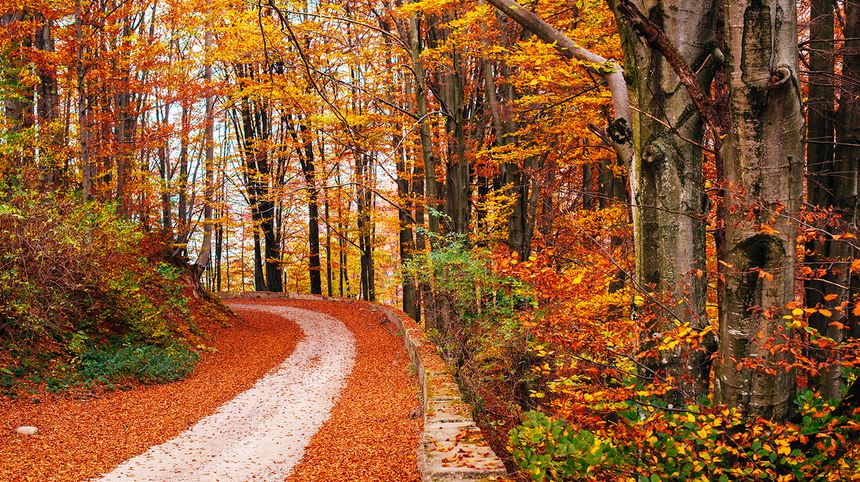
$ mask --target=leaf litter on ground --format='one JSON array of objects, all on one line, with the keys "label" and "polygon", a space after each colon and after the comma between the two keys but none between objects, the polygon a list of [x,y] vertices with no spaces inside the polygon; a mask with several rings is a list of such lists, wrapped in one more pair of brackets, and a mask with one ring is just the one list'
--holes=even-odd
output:
[{"label": "leaf litter on ground", "polygon": [[[254,385],[255,381],[288,357],[303,334],[293,321],[258,311],[244,311],[237,307],[244,321],[234,322],[232,328],[211,327],[213,353],[205,353],[193,374],[187,379],[163,385],[138,385],[128,390],[99,393],[89,396],[40,394],[18,400],[0,399],[0,480],[12,482],[76,482],[100,475],[127,459],[144,452],[150,446],[163,443],[215,411],[221,404]],[[416,376],[407,374],[408,357],[394,326],[379,312],[357,302],[242,300],[254,304],[280,304],[318,311],[342,320],[356,337],[358,357],[349,381],[331,415],[312,440],[302,461],[294,470],[288,481],[418,481],[416,449],[424,420],[409,417],[418,405]],[[26,436],[14,432],[21,424],[39,427],[37,435]]]}]

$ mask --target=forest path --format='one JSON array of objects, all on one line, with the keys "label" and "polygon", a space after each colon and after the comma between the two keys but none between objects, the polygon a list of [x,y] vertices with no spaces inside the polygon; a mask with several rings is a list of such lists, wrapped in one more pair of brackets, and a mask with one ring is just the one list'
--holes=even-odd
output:
[{"label": "forest path", "polygon": [[[109,392],[57,394],[44,393],[34,397],[0,400],[0,482],[77,482],[94,480],[225,481],[285,480],[289,482],[327,481],[419,482],[416,455],[424,417],[415,417],[418,387],[415,374],[407,371],[409,359],[397,328],[378,310],[361,301],[235,300],[229,304],[243,319],[229,327],[211,327],[206,351],[191,377],[168,384],[135,386]],[[262,382],[289,365],[291,359],[306,380],[313,371],[337,363],[341,368],[330,374],[319,372],[318,378],[330,377],[323,388],[296,379],[281,387]],[[320,351],[307,353],[302,364],[292,355],[306,350],[299,345],[317,345]],[[38,434],[28,436],[15,433],[16,426],[37,426]],[[321,328],[300,326],[319,316]],[[325,340],[322,346],[306,340],[317,335]],[[330,346],[335,336],[349,342]],[[298,405],[299,400],[312,401],[315,407]],[[355,361],[349,366],[346,354],[351,350]],[[216,418],[227,424],[215,429]],[[161,467],[153,462],[161,456]]]},{"label": "forest path", "polygon": [[355,338],[340,320],[318,312],[283,306],[245,306],[241,308],[263,311],[293,319],[306,334],[287,359],[248,390],[221,406],[218,410],[168,442],[152,447],[144,453],[125,462],[99,480],[103,482],[126,481],[268,481],[283,480],[302,457],[311,438],[329,416],[355,363]]}]

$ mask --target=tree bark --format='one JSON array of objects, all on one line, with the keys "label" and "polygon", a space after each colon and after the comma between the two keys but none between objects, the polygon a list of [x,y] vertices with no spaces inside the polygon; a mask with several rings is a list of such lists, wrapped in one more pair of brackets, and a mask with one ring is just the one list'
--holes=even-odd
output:
[{"label": "tree bark", "polygon": [[14,168],[19,169],[32,165],[34,158],[34,145],[24,137],[18,137],[34,125],[34,108],[32,100],[35,93],[34,87],[23,79],[21,74],[26,72],[30,59],[26,57],[32,46],[32,36],[22,34],[22,29],[15,24],[23,24],[30,21],[31,14],[24,9],[16,8],[1,14],[0,22],[4,28],[10,31],[13,41],[13,46],[5,60],[6,64],[2,66],[4,77],[4,88],[9,90],[12,95],[5,96],[5,116],[7,124],[7,139],[13,143],[14,147],[12,156]]},{"label": "tree bark", "polygon": [[[630,3],[612,3],[630,23],[619,22],[625,61],[625,75],[630,101],[640,109],[632,114],[633,142],[636,154],[630,167],[630,176],[640,182],[632,192],[634,200],[634,232],[636,252],[636,282],[641,288],[654,293],[667,309],[655,309],[656,317],[643,334],[643,350],[652,350],[662,338],[662,333],[675,330],[676,322],[700,331],[709,325],[705,309],[707,278],[705,274],[705,224],[708,208],[707,198],[702,189],[703,144],[704,132],[696,101],[676,73],[678,65],[692,77],[691,70],[701,71],[698,78],[693,77],[702,90],[708,91],[715,68],[708,66],[708,58],[715,55],[714,20],[715,1],[701,2],[694,5],[680,1],[661,2],[646,0]],[[692,402],[708,393],[710,367],[707,353],[680,343],[674,350],[657,350],[656,358],[644,360],[646,368],[641,375],[663,379],[674,378],[679,389],[666,397],[668,402],[678,406]],[[636,22],[645,24],[651,32]]]},{"label": "tree bark", "polygon": [[199,277],[209,264],[212,248],[214,189],[214,96],[212,92],[212,74],[211,53],[214,37],[211,28],[207,28],[204,47],[206,58],[207,58],[204,73],[207,91],[205,99],[205,124],[204,128],[205,166],[205,183],[203,200],[204,214],[204,225],[203,238],[201,243],[200,252],[195,264],[196,271]]},{"label": "tree bark", "polygon": [[426,205],[428,209],[429,232],[438,235],[440,231],[438,212],[438,195],[436,177],[436,161],[431,142],[430,127],[428,122],[427,99],[427,88],[425,80],[423,61],[421,55],[423,48],[420,32],[420,22],[413,12],[410,16],[410,36],[412,69],[415,77],[415,86],[416,108],[419,119],[419,131],[425,176],[425,189]]},{"label": "tree bark", "polygon": [[331,253],[331,233],[330,224],[331,220],[330,215],[330,209],[328,196],[327,192],[325,196],[324,210],[326,229],[325,245],[326,249],[326,264],[327,292],[328,296],[333,296],[332,264]]},{"label": "tree bark", "polygon": [[75,32],[76,38],[75,49],[78,104],[77,109],[81,170],[82,174],[81,185],[84,198],[89,198],[92,194],[93,175],[96,171],[92,165],[91,141],[92,137],[90,113],[91,109],[88,88],[86,57],[84,50],[84,21],[81,0],[75,0]]},{"label": "tree bark", "polygon": [[[797,212],[800,204],[803,169],[803,113],[799,85],[796,10],[794,1],[774,0],[767,5],[757,0],[730,0],[726,3],[727,53],[727,75],[730,92],[729,102],[730,128],[721,153],[725,162],[726,179],[734,189],[728,192],[725,200],[727,211],[726,241],[727,261],[732,267],[726,273],[723,302],[720,311],[720,361],[715,374],[715,400],[740,409],[748,415],[764,417],[778,422],[790,415],[795,391],[795,373],[777,364],[781,361],[792,363],[787,355],[769,350],[764,343],[773,336],[773,345],[784,343],[782,336],[792,337],[783,317],[785,306],[794,299],[795,245],[796,228],[786,214]],[[768,371],[749,367],[751,359],[763,364]]]},{"label": "tree bark", "polygon": [[[807,200],[810,205],[823,209],[831,208],[834,204],[834,185],[839,174],[835,173],[834,157],[836,146],[834,142],[835,91],[834,84],[835,63],[834,48],[834,14],[835,2],[831,0],[813,0],[810,5],[809,80],[809,93],[807,103]],[[835,258],[840,247],[829,237],[808,241],[806,246],[808,266],[817,273],[821,268],[828,272],[822,279],[810,279],[805,282],[806,306],[811,307],[824,307],[832,309],[843,301],[849,301],[850,260],[847,271],[842,259]],[[824,398],[841,399],[841,369],[836,366],[829,366],[809,376],[809,385],[820,389]],[[834,320],[818,312],[811,313],[808,319],[809,325],[820,333],[837,341],[842,341],[845,331],[830,324],[833,320],[849,325],[839,311],[834,311]],[[831,361],[829,350],[810,348],[810,358],[826,365]],[[833,220],[825,219],[816,226],[831,235],[842,231],[825,226]],[[834,300],[825,299],[835,294]]]},{"label": "tree bark", "polygon": [[[469,234],[469,210],[470,193],[469,166],[466,158],[465,137],[464,98],[465,94],[463,79],[465,75],[465,67],[462,56],[456,49],[445,49],[451,51],[446,60],[451,64],[449,68],[444,68],[433,77],[436,81],[433,89],[445,115],[445,129],[447,136],[447,145],[446,186],[442,189],[445,193],[446,212],[451,224],[448,230],[454,232],[467,239]],[[434,50],[447,41],[448,28],[441,26],[447,24],[447,15],[443,19],[428,18],[429,47]]]},{"label": "tree bark", "polygon": [[[859,237],[857,230],[857,211],[860,206],[860,151],[857,147],[860,142],[860,76],[860,2],[849,0],[844,3],[845,19],[843,30],[844,46],[842,72],[840,87],[839,105],[836,115],[836,138],[837,144],[834,162],[833,203],[834,211],[841,216],[841,226],[839,231],[845,230]],[[848,294],[856,296],[860,289],[860,281],[857,276],[850,275],[850,265],[860,254],[844,241],[830,251],[831,258],[839,261],[840,281],[848,281],[850,289]],[[860,318],[849,314],[848,319],[852,336],[860,338]],[[839,303],[848,299],[841,294],[842,298],[833,302]]]},{"label": "tree bark", "polygon": [[309,274],[311,294],[322,294],[319,234],[319,214],[318,205],[319,191],[316,186],[315,161],[312,141],[309,134],[309,129],[305,122],[299,122],[299,129],[301,136],[300,140],[292,127],[290,128],[296,147],[297,152],[306,183],[308,204],[309,250]]},{"label": "tree bark", "polygon": [[[60,137],[58,131],[58,127],[55,123],[58,117],[59,100],[57,79],[46,61],[41,61],[37,68],[39,83],[36,88],[36,113],[39,126],[40,166],[44,174],[44,180],[49,185],[56,185],[60,182],[63,175],[62,169],[58,162],[56,150],[60,147]],[[43,26],[35,31],[34,47],[46,57],[56,51],[53,36],[53,20],[39,16]]]}]

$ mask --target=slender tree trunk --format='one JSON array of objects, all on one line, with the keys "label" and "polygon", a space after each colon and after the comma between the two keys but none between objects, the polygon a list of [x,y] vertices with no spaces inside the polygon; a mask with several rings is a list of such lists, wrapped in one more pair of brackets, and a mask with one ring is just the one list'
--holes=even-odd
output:
[{"label": "slender tree trunk", "polygon": [[[796,226],[791,223],[787,214],[796,213],[800,205],[803,167],[803,111],[799,86],[796,7],[793,1],[777,0],[765,5],[757,0],[729,0],[726,5],[727,51],[727,75],[730,91],[729,106],[731,126],[721,152],[726,168],[726,180],[737,188],[726,195],[727,218],[726,237],[727,262],[733,267],[726,274],[725,290],[720,313],[720,362],[716,371],[716,400],[755,416],[759,416],[779,422],[791,414],[796,382],[794,372],[779,364],[793,362],[788,356],[762,346],[770,338],[777,345],[783,343],[782,335],[792,336],[783,318],[786,305],[794,299],[795,247]],[[738,364],[751,359],[764,364],[768,371]]]},{"label": "slender tree trunk", "polygon": [[221,292],[222,280],[222,256],[224,248],[224,233],[223,224],[218,224],[218,225],[215,231],[215,258],[214,262],[216,282],[215,289],[217,292]]},{"label": "slender tree trunk", "polygon": [[92,160],[91,144],[92,136],[90,114],[91,109],[88,89],[87,72],[88,68],[85,64],[83,14],[80,0],[75,0],[76,68],[78,101],[77,110],[82,178],[81,186],[84,197],[89,198],[92,194],[92,185],[95,169],[91,166]]},{"label": "slender tree trunk", "polygon": [[[860,150],[856,147],[860,142],[860,82],[860,3],[856,0],[849,0],[844,3],[845,19],[843,30],[844,46],[842,72],[836,127],[837,148],[834,162],[833,203],[834,211],[841,216],[841,230],[847,231],[860,238],[860,233],[857,233],[857,210],[860,203]],[[860,292],[860,281],[857,276],[850,276],[850,265],[860,254],[846,243],[841,243],[830,251],[831,258],[841,262],[839,269],[841,282],[848,281],[851,295]],[[860,337],[860,318],[849,313],[848,318],[853,337]],[[847,299],[841,294],[842,298],[832,302],[839,303]]]},{"label": "slender tree trunk", "polygon": [[24,56],[32,49],[32,36],[18,34],[15,24],[31,21],[31,14],[25,10],[16,8],[2,14],[0,21],[4,27],[8,27],[13,33],[13,47],[4,59],[6,63],[3,67],[5,89],[11,89],[14,95],[6,96],[4,103],[8,139],[14,143],[13,158],[13,167],[19,169],[32,165],[34,158],[33,143],[25,138],[16,138],[34,125],[34,108],[32,100],[35,93],[34,87],[30,82],[26,82],[22,76],[28,70],[29,59]]},{"label": "slender tree trunk", "polygon": [[375,297],[372,235],[371,214],[370,216],[371,204],[370,192],[366,187],[370,180],[369,175],[370,166],[368,156],[363,153],[356,153],[356,175],[358,180],[356,188],[357,216],[357,224],[359,240],[361,275],[361,291],[364,301],[373,301]]},{"label": "slender tree trunk", "polygon": [[415,88],[416,106],[420,124],[419,128],[422,156],[424,161],[426,206],[428,207],[429,231],[434,234],[440,234],[439,219],[436,213],[438,209],[438,194],[436,178],[436,162],[431,142],[430,128],[428,120],[427,101],[427,89],[425,79],[423,61],[420,56],[423,50],[420,32],[420,21],[413,12],[410,16],[410,38],[413,73],[415,77]]},{"label": "slender tree trunk", "polygon": [[[135,95],[131,88],[131,70],[129,66],[119,65],[119,58],[115,56],[113,62],[114,71],[121,74],[118,82],[114,87],[115,130],[116,160],[116,181],[115,198],[119,206],[119,212],[124,218],[129,219],[132,213],[132,208],[126,191],[134,158],[134,140],[136,136],[137,122],[137,117],[133,110]],[[122,44],[123,50],[128,50],[130,43],[129,38],[133,32],[131,26],[133,19],[128,17],[123,17]]]},{"label": "slender tree trunk", "polygon": [[341,185],[340,166],[338,162],[336,166],[337,197],[338,201],[337,205],[338,227],[338,259],[339,297],[345,297],[345,282],[347,275],[346,266],[347,260],[347,256],[344,236],[345,236],[346,224],[343,217],[343,191]]},{"label": "slender tree trunk", "polygon": [[203,200],[204,214],[204,225],[203,238],[201,244],[200,253],[195,263],[198,277],[210,263],[213,226],[214,180],[214,97],[212,90],[212,76],[211,51],[213,47],[214,36],[209,26],[207,26],[204,49],[207,60],[204,69],[207,92],[205,100],[205,121],[204,132],[205,154],[205,184]]},{"label": "slender tree trunk", "polygon": [[261,219],[260,228],[263,234],[265,244],[264,250],[266,285],[266,290],[273,292],[283,292],[282,276],[280,268],[280,255],[274,227],[274,203],[270,201],[260,202],[261,210]]},{"label": "slender tree trunk", "polygon": [[587,163],[582,165],[582,187],[581,189],[582,205],[584,209],[591,209],[593,205],[592,184],[592,163]]},{"label": "slender tree trunk", "polygon": [[261,246],[259,230],[256,224],[253,228],[254,246],[254,281],[255,291],[266,291],[266,281],[264,276],[263,261],[263,254],[261,251]]},{"label": "slender tree trunk", "polygon": [[[402,268],[412,259],[415,249],[415,243],[412,226],[413,221],[410,215],[412,204],[412,194],[409,189],[409,179],[410,175],[406,165],[406,154],[400,146],[402,140],[399,135],[395,135],[392,142],[395,149],[397,176],[397,183],[398,197],[400,206],[398,210],[399,230],[399,251]],[[402,287],[402,300],[403,310],[412,318],[416,320],[417,296],[415,283],[404,276]]]},{"label": "slender tree trunk", "polygon": [[[309,250],[309,273],[311,294],[322,294],[321,275],[321,267],[319,255],[319,222],[318,203],[319,191],[316,186],[314,151],[308,128],[305,123],[300,123],[301,141],[303,148],[296,148],[299,157],[307,188],[308,206]],[[299,141],[298,137],[293,130],[295,142]]]},{"label": "slender tree trunk", "polygon": [[555,177],[557,168],[556,162],[552,161],[545,168],[541,208],[542,214],[542,219],[540,231],[545,243],[549,246],[553,245],[554,223],[554,198],[556,190],[556,181]]},{"label": "slender tree trunk", "polygon": [[[36,96],[37,100],[36,111],[39,128],[38,135],[40,147],[40,162],[46,183],[50,185],[57,185],[61,180],[63,173],[57,158],[57,150],[60,146],[58,127],[55,123],[58,118],[59,100],[57,80],[53,72],[47,66],[48,62],[40,62],[37,68],[39,83],[36,88]],[[53,21],[40,16],[43,25],[36,30],[34,45],[37,51],[43,53],[46,57],[55,51],[53,35]]]},{"label": "slender tree trunk", "polygon": [[[160,187],[162,216],[162,230],[168,235],[172,234],[173,230],[170,179],[170,160],[165,141],[158,147],[157,151],[159,166]],[[157,119],[156,123],[160,123]]]},{"label": "slender tree trunk", "polygon": [[[413,155],[413,181],[412,186],[414,198],[419,200],[424,198],[424,181],[426,177],[424,174],[424,167],[423,163],[418,161],[418,155]],[[417,322],[421,321],[422,306],[427,306],[424,302],[427,293],[420,286],[416,284],[416,299],[414,305],[414,314],[413,319]],[[417,202],[414,205],[414,213],[415,225],[425,228],[425,213],[424,204]],[[420,229],[415,234],[415,243],[416,251],[420,252],[424,252],[427,247],[426,242],[426,237]]]},{"label": "slender tree trunk", "polygon": [[[834,82],[835,65],[834,46],[834,14],[835,2],[831,0],[812,0],[810,13],[809,94],[807,102],[807,200],[810,205],[826,210],[834,205],[834,185],[837,181],[835,172],[834,157],[836,146],[834,142],[835,93]],[[839,249],[831,238],[808,240],[806,247],[808,266],[816,273],[822,269],[828,272],[822,279],[810,279],[805,282],[806,305],[810,307],[824,307],[832,309],[843,301],[849,301],[850,267],[842,265],[843,260],[833,257]],[[841,399],[841,368],[832,365],[809,377],[810,386],[820,388],[823,398]],[[810,326],[836,341],[842,341],[845,331],[830,324],[835,320],[849,325],[839,311],[833,310],[835,318],[827,317],[820,313],[811,313],[808,319]],[[827,365],[831,355],[830,351],[811,348],[809,355],[811,359]],[[838,233],[825,225],[829,219],[816,226],[824,232]]]},{"label": "slender tree trunk", "polygon": [[[446,213],[451,223],[449,230],[457,233],[467,240],[469,232],[469,168],[465,150],[464,88],[463,81],[465,70],[462,55],[453,48],[449,58],[452,66],[443,70],[437,76],[436,94],[446,112],[445,130],[447,135],[447,147],[446,184],[444,188]],[[431,18],[429,22],[429,48],[436,49],[447,40],[447,28],[439,25],[448,20]]]},{"label": "slender tree trunk", "polygon": [[177,239],[180,244],[184,244],[187,239],[190,227],[191,215],[188,203],[189,170],[188,155],[188,148],[190,129],[190,107],[184,99],[182,102],[180,118],[181,124],[180,139],[179,162],[179,185],[177,223]]},{"label": "slender tree trunk", "polygon": [[326,190],[324,208],[326,228],[326,235],[325,239],[326,255],[327,292],[328,296],[333,296],[332,264],[331,251],[331,232],[330,225],[331,219],[329,213],[330,209],[329,204],[328,192]]}]

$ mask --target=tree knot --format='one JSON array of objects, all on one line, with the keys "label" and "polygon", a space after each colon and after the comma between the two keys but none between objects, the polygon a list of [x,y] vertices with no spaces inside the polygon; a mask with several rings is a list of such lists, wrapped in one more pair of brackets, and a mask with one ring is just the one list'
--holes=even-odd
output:
[{"label": "tree knot", "polygon": [[770,90],[771,89],[778,87],[786,83],[791,79],[792,75],[791,69],[787,66],[783,65],[780,65],[772,71],[767,86]]},{"label": "tree knot", "polygon": [[631,137],[631,130],[627,125],[627,121],[623,118],[618,118],[608,124],[606,130],[607,134],[612,141],[618,144],[624,144],[630,141]]},{"label": "tree knot", "polygon": [[643,148],[641,156],[644,165],[652,165],[662,161],[665,157],[665,152],[661,144],[657,142],[652,142]]}]

